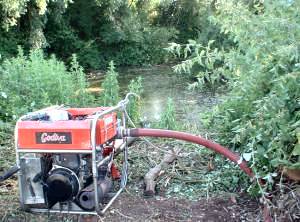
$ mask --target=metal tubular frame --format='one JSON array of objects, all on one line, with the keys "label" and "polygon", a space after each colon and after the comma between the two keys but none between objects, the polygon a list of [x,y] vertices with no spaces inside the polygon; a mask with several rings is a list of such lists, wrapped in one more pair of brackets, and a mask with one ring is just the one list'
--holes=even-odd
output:
[{"label": "metal tubular frame", "polygon": [[96,127],[98,119],[112,112],[122,109],[126,104],[125,102],[123,103],[120,102],[117,106],[113,107],[102,112],[98,114],[96,114],[92,121],[91,130],[91,136],[92,156],[92,168],[93,180],[95,199],[95,211],[99,214],[103,214],[101,210],[100,210],[98,194],[98,172],[97,156],[96,137]]},{"label": "metal tubular frame", "polygon": [[[122,146],[125,148],[123,148],[124,156],[124,161],[123,165],[122,174],[121,184],[120,188],[110,201],[106,204],[105,208],[101,211],[102,216],[106,211],[112,204],[121,193],[124,189],[127,183],[127,150],[128,146],[127,141],[127,137],[123,137],[123,142]],[[125,130],[126,124],[126,116],[123,110],[122,115],[122,126]]]}]

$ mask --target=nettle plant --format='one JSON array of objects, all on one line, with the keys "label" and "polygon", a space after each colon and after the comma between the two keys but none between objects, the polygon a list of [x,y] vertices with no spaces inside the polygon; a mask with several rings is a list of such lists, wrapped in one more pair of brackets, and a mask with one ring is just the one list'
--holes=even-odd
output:
[{"label": "nettle plant", "polygon": [[118,73],[115,70],[115,66],[113,61],[112,60],[109,64],[109,66],[104,80],[101,85],[101,87],[103,90],[101,97],[102,103],[103,101],[103,106],[113,106],[117,104],[119,100],[119,85],[117,77],[118,77]]},{"label": "nettle plant", "polygon": [[178,129],[178,125],[176,119],[175,110],[175,106],[173,101],[172,98],[168,98],[167,102],[166,107],[161,115],[158,125],[159,127],[160,128],[172,130],[174,130]]},{"label": "nettle plant", "polygon": [[299,139],[300,115],[299,111],[300,107],[300,62],[299,58],[300,26],[298,15],[300,7],[300,2],[270,1],[265,1],[263,5],[257,6],[254,12],[241,3],[233,1],[219,1],[217,9],[219,13],[214,17],[213,21],[221,26],[221,30],[229,34],[231,39],[236,43],[236,47],[231,53],[232,57],[227,57],[233,73],[237,77],[232,83],[232,90],[226,97],[225,102],[217,107],[211,118],[211,126],[219,131],[219,140],[242,153],[245,159],[249,161],[257,177],[265,179],[267,183],[259,192],[270,189],[278,176],[278,172],[284,167],[293,168],[300,168],[299,156],[300,152]]},{"label": "nettle plant", "polygon": [[[136,123],[140,122],[141,118],[141,107],[142,103],[141,98],[134,97],[130,97],[130,101],[128,107],[128,113],[132,119],[133,122]],[[140,76],[135,79],[131,80],[129,85],[128,86],[128,91],[135,94],[140,97],[143,92],[143,87],[142,82],[143,80],[141,76]]]},{"label": "nettle plant", "polygon": [[86,85],[86,80],[82,68],[79,66],[75,57],[73,58],[70,70],[67,69],[64,63],[57,60],[54,55],[46,59],[42,50],[32,50],[28,55],[24,55],[23,50],[19,49],[18,56],[4,60],[0,67],[0,103],[1,107],[0,114],[0,119],[8,122],[16,120],[19,116],[28,112],[56,104],[61,104],[81,106],[88,105],[92,99],[85,89]]},{"label": "nettle plant", "polygon": [[212,40],[206,47],[194,41],[190,41],[185,45],[171,44],[168,50],[186,59],[182,63],[175,67],[175,71],[189,74],[198,78],[198,85],[219,86],[223,79],[227,80],[228,94],[224,96],[223,103],[217,106],[209,119],[210,127],[218,132],[217,140],[242,154],[254,171],[257,179],[262,178],[266,180],[266,185],[253,190],[262,193],[272,189],[274,182],[278,181],[283,167],[300,169],[300,144],[299,140],[300,124],[300,59],[299,55],[300,41],[300,23],[298,17],[300,6],[300,1],[268,1],[250,6],[240,1],[230,0],[218,0],[216,6],[216,14],[210,18],[214,25],[219,26],[222,33],[226,35],[234,43],[225,50],[215,49]]},{"label": "nettle plant", "polygon": [[226,58],[224,49],[219,49],[214,46],[214,40],[210,40],[207,45],[203,45],[194,40],[189,40],[187,44],[170,43],[168,48],[166,50],[176,56],[185,60],[177,65],[173,67],[175,73],[183,74],[198,80],[188,86],[190,89],[201,88],[205,87],[209,89],[214,91],[228,81],[231,77],[229,74],[227,65],[225,60]]}]

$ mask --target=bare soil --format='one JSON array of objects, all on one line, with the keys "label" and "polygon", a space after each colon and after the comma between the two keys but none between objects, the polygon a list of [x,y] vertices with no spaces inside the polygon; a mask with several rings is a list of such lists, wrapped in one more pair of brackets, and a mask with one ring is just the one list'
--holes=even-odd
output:
[{"label": "bare soil", "polygon": [[131,195],[127,193],[123,193],[123,195],[115,202],[114,206],[107,215],[103,218],[107,221],[204,221],[208,222],[219,221],[256,221],[256,217],[259,206],[256,201],[250,199],[246,196],[239,196],[235,204],[231,199],[221,197],[208,200],[203,199],[196,201],[191,201],[183,199],[179,199],[158,197],[147,199]]},{"label": "bare soil", "polygon": [[197,201],[191,201],[184,199],[167,198],[162,196],[156,196],[152,198],[144,198],[142,191],[138,193],[128,190],[122,193],[112,206],[103,217],[94,218],[89,216],[82,217],[78,216],[64,215],[32,214],[20,211],[18,203],[16,179],[10,179],[0,185],[0,221],[40,221],[91,221],[257,221],[260,216],[258,216],[260,211],[258,203],[244,194],[235,197],[231,196],[225,197],[212,198],[208,200],[204,199],[200,199]]}]

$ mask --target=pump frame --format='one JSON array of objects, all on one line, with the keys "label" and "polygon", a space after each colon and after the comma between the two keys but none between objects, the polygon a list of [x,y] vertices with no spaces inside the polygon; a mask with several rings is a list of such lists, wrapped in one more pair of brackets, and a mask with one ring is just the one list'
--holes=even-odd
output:
[{"label": "pump frame", "polygon": [[21,183],[22,179],[22,173],[21,169],[18,173],[19,195],[20,206],[23,210],[28,211],[35,213],[60,213],[73,214],[96,215],[103,215],[105,212],[114,201],[118,197],[125,187],[127,182],[127,137],[123,137],[122,152],[123,150],[125,160],[124,160],[122,173],[121,184],[120,188],[102,210],[99,203],[97,177],[98,179],[98,167],[103,164],[107,162],[110,158],[102,158],[101,160],[97,160],[97,155],[102,149],[102,145],[97,146],[96,141],[96,133],[97,121],[102,117],[113,112],[117,111],[121,111],[122,115],[121,126],[125,128],[126,121],[125,114],[125,110],[126,106],[129,101],[127,95],[125,99],[119,102],[116,106],[112,107],[100,112],[96,113],[92,120],[90,131],[91,135],[91,149],[87,150],[78,150],[74,149],[64,150],[48,150],[26,149],[19,149],[18,144],[18,122],[22,120],[26,115],[18,119],[15,129],[15,142],[16,162],[16,166],[20,169],[20,163],[22,155],[28,153],[38,154],[45,153],[62,153],[85,154],[92,154],[92,171],[95,199],[95,211],[89,211],[81,210],[78,206],[78,210],[68,210],[54,209],[32,208],[27,208],[24,202],[23,188]]}]

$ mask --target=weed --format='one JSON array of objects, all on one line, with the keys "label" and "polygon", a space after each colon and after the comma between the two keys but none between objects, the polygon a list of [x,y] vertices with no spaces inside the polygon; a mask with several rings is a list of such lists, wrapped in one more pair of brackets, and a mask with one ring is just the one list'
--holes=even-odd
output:
[{"label": "weed", "polygon": [[[85,105],[88,103],[85,91],[86,83],[82,68],[79,66],[74,57],[71,69],[71,72],[67,71],[64,63],[60,62],[53,56],[48,59],[45,58],[43,52],[40,50],[31,51],[28,56],[24,56],[23,51],[19,48],[19,53],[17,57],[5,60],[0,67],[0,102],[1,108],[0,115],[0,119],[7,121],[15,120],[19,116],[28,112],[42,108],[54,104],[81,105]],[[75,92],[80,92],[80,96],[79,94]]]},{"label": "weed", "polygon": [[[138,123],[141,119],[141,98],[131,97],[130,100],[128,108],[128,113],[132,119],[134,123]],[[142,78],[140,75],[138,78],[131,80],[129,85],[128,86],[128,91],[134,93],[140,97],[143,92]]]},{"label": "weed", "polygon": [[166,107],[162,114],[158,126],[159,124],[159,128],[162,128],[172,130],[172,129],[174,130],[178,128],[177,122],[175,116],[175,108],[174,103],[172,99],[173,98],[168,98],[167,102]]},{"label": "weed", "polygon": [[115,70],[115,66],[113,61],[112,60],[109,64],[108,70],[106,74],[105,78],[101,85],[101,87],[103,90],[101,97],[103,107],[104,106],[111,106],[116,105],[119,100],[119,85],[117,77],[118,77],[118,73]]}]

